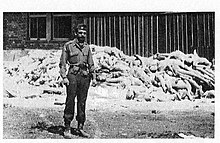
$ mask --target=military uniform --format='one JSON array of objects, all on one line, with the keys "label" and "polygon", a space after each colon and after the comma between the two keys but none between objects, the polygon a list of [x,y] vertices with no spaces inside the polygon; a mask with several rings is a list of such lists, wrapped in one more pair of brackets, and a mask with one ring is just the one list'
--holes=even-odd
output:
[{"label": "military uniform", "polygon": [[[66,100],[66,105],[64,111],[64,117],[63,115],[65,127],[70,127],[70,124],[74,117],[75,99],[76,95],[77,97],[77,114],[76,119],[78,122],[78,127],[80,123],[83,126],[86,119],[85,112],[85,110],[87,95],[91,79],[91,74],[94,73],[94,64],[89,46],[85,41],[81,47],[80,45],[77,38],[72,41],[67,42],[64,46],[62,50],[62,54],[60,60],[60,73],[63,79],[67,78],[69,81],[69,85],[66,86],[67,97]],[[67,71],[66,66],[68,63],[69,67],[68,74]]]}]

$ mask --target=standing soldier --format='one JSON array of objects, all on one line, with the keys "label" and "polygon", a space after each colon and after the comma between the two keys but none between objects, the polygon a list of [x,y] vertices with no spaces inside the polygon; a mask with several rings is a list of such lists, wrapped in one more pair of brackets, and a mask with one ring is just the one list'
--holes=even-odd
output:
[{"label": "standing soldier", "polygon": [[[94,65],[91,52],[89,46],[85,41],[86,35],[86,25],[81,24],[77,26],[76,34],[76,38],[73,40],[66,43],[65,44],[62,50],[62,54],[60,60],[60,65],[59,63],[61,77],[63,78],[63,82],[66,86],[67,97],[66,98],[66,105],[64,111],[64,123],[65,127],[64,136],[68,137],[72,137],[70,124],[74,117],[75,99],[76,95],[77,97],[77,114],[76,119],[78,122],[78,130],[81,134],[81,135],[85,137],[89,137],[90,135],[83,130],[84,123],[86,119],[85,113],[85,109],[88,90],[90,85],[91,78],[93,78],[93,82],[95,82]],[[66,72],[67,70],[66,65],[69,65],[69,69],[67,74],[66,76]]]}]

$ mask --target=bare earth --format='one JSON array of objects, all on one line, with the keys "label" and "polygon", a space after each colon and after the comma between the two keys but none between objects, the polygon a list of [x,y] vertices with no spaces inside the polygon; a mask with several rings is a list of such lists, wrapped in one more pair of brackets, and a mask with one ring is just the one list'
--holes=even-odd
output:
[{"label": "bare earth", "polygon": [[[116,91],[112,90],[108,95],[102,94],[98,94],[92,87],[89,92],[86,111],[87,115],[87,119],[85,125],[85,131],[91,134],[92,138],[102,139],[123,138],[133,138],[138,139],[147,138],[214,138],[214,129],[215,125],[214,116],[215,116],[214,109],[215,106],[214,99],[199,99],[193,102],[185,100],[186,101],[164,102],[151,102],[132,100],[125,100],[125,96],[119,96]],[[3,139],[64,139],[63,132],[64,128],[63,123],[63,112],[65,100],[65,94],[60,95],[54,94],[44,94],[33,96],[32,94],[27,98],[21,97],[9,98],[4,96],[3,103],[4,101],[3,116]],[[72,123],[72,133],[74,134],[74,138],[79,139],[84,138],[75,132],[76,124],[75,119]]]}]

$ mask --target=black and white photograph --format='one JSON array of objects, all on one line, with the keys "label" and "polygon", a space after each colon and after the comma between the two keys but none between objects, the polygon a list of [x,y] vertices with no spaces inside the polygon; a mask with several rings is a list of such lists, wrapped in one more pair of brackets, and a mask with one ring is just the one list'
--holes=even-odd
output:
[{"label": "black and white photograph", "polygon": [[[191,142],[199,140],[213,142],[217,138],[216,127],[216,93],[215,89],[216,81],[215,62],[218,58],[215,48],[217,12],[215,7],[207,9],[187,9],[175,10],[167,8],[162,10],[142,9],[134,9],[108,10],[112,8],[97,10],[76,10],[72,5],[73,9],[44,9],[31,9],[25,10],[2,9],[2,63],[3,68],[2,77],[2,114],[3,142],[9,139],[60,139],[71,142],[85,140],[93,142],[97,139],[101,142],[111,139],[121,139],[125,142],[134,142],[139,140],[143,142],[166,139],[171,139],[175,141],[189,140]],[[195,4],[200,2],[191,2]]]}]

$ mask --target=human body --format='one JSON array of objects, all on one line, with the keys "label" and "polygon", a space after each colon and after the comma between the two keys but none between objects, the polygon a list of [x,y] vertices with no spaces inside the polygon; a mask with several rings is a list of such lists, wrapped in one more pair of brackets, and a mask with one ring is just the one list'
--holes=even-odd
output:
[{"label": "human body", "polygon": [[[85,123],[86,117],[85,112],[86,102],[88,91],[91,79],[91,77],[94,77],[94,63],[92,58],[92,54],[90,50],[89,45],[85,42],[86,32],[85,25],[82,25],[77,28],[76,38],[72,41],[67,42],[64,46],[62,50],[62,54],[60,60],[60,72],[62,79],[63,77],[63,82],[66,86],[66,94],[67,92],[66,105],[64,111],[64,117],[63,115],[65,128],[64,135],[66,136],[70,136],[71,134],[71,129],[70,124],[74,117],[75,99],[76,96],[77,98],[77,114],[76,119],[78,122],[78,129],[82,135],[88,137],[89,135],[83,131],[84,121]],[[68,63],[69,67],[68,74],[66,68]]]}]

